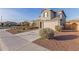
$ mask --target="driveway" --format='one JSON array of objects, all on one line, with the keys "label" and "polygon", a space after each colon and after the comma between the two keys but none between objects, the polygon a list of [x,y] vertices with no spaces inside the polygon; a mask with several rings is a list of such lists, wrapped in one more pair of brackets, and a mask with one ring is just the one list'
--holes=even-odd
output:
[{"label": "driveway", "polygon": [[[15,35],[11,34],[12,33],[6,32],[5,30],[2,29],[0,29],[0,45],[1,47],[0,48],[1,48],[1,50],[4,50],[4,51],[48,51],[48,49],[46,49],[47,48],[42,47],[31,42],[29,42],[29,39],[31,40],[31,38],[28,38],[28,40],[25,39]],[[29,32],[28,33],[29,33]],[[31,37],[31,36],[30,36]],[[26,38],[27,38],[27,37]]]},{"label": "driveway", "polygon": [[31,42],[39,38],[39,30],[32,30],[32,31],[20,33],[18,34],[16,34],[14,35],[22,38],[26,40]]}]

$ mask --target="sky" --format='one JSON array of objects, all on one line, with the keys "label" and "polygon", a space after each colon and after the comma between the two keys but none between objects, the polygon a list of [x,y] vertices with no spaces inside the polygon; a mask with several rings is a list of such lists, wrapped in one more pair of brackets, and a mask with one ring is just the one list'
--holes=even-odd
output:
[{"label": "sky", "polygon": [[[41,11],[45,8],[0,8],[0,18],[2,15],[2,21],[12,21],[17,22],[26,21],[30,21],[35,20],[41,15]],[[65,10],[64,11],[67,17],[65,18],[68,20],[79,19],[79,8],[48,8],[55,11],[61,10]],[[1,22],[1,18],[0,20]]]}]

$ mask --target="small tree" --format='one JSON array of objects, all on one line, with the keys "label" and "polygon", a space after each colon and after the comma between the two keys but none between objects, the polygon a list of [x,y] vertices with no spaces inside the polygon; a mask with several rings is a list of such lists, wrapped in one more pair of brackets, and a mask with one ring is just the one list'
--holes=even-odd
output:
[{"label": "small tree", "polygon": [[39,32],[39,36],[40,34],[41,38],[46,39],[50,39],[54,38],[54,31],[52,29],[48,28],[43,28],[45,29],[41,29]]},{"label": "small tree", "polygon": [[4,25],[4,23],[1,23],[2,28]]},{"label": "small tree", "polygon": [[22,21],[21,26],[29,27],[30,25],[30,23],[28,22],[23,22]]},{"label": "small tree", "polygon": [[34,21],[31,26],[34,27],[36,27],[36,23]]}]

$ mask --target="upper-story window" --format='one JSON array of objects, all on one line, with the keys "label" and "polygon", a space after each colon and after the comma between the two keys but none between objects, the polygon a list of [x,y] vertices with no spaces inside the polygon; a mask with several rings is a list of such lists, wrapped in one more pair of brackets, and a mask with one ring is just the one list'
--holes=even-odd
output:
[{"label": "upper-story window", "polygon": [[60,18],[62,18],[62,14],[60,14]]},{"label": "upper-story window", "polygon": [[46,11],[44,14],[44,17],[48,17],[48,13]]},{"label": "upper-story window", "polygon": [[62,12],[60,12],[56,15],[61,18],[63,17]]}]

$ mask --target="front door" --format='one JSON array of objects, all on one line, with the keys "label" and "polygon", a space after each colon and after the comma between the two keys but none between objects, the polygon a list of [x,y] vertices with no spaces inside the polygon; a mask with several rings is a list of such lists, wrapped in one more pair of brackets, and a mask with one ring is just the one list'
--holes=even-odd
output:
[{"label": "front door", "polygon": [[40,22],[40,28],[42,28],[42,22]]}]

